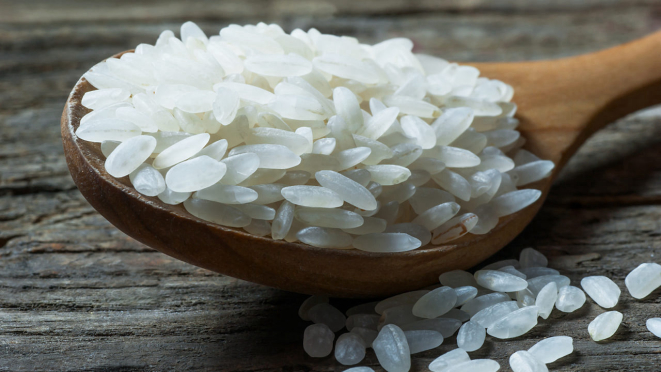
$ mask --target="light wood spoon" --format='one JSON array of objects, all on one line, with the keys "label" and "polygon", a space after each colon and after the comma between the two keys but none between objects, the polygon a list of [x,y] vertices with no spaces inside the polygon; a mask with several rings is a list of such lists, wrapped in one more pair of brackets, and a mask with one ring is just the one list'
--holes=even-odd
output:
[{"label": "light wood spoon", "polygon": [[241,279],[296,292],[346,297],[368,297],[389,295],[420,288],[437,282],[439,274],[453,269],[468,269],[488,258],[515,238],[535,216],[547,196],[553,180],[570,157],[589,136],[604,125],[635,111],[661,102],[661,31],[645,38],[600,52],[560,60],[510,63],[473,63],[487,77],[501,80],[514,87],[521,133],[527,140],[526,148],[542,158],[552,160],[556,165],[552,176],[529,186],[543,191],[542,197],[534,204],[515,214],[502,218],[496,228],[486,235],[468,235],[448,245],[426,247],[409,252],[382,254],[351,250],[324,249],[260,237],[200,220],[186,212],[183,207],[166,205],[156,198],[143,196],[134,190],[127,177],[117,180],[106,173],[99,145],[79,140],[74,134],[87,110],[80,104],[84,93],[94,89],[85,79],[81,79],[74,88],[65,106],[61,121],[61,129],[66,159],[73,178],[81,192],[94,208],[120,230],[139,241],[168,255],[200,267]]}]

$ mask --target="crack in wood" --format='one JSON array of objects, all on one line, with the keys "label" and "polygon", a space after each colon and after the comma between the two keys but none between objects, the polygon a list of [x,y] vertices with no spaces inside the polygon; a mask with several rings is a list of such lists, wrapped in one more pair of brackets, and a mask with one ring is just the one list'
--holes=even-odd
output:
[{"label": "crack in wood", "polygon": [[38,194],[43,193],[47,194],[51,194],[70,191],[77,188],[74,186],[66,188],[60,188],[50,185],[0,185],[0,197],[9,195],[18,196]]},{"label": "crack in wood", "polygon": [[0,248],[4,248],[12,239],[18,238],[23,236],[25,235],[18,234],[16,235],[0,236]]}]

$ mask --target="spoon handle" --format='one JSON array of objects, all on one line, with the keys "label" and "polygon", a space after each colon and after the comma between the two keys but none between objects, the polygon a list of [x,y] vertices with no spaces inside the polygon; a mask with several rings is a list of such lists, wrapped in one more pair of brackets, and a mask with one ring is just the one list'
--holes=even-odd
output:
[{"label": "spoon handle", "polygon": [[517,117],[521,120],[520,132],[528,140],[526,147],[543,158],[553,160],[556,164],[554,175],[561,169],[571,156],[588,137],[603,126],[640,109],[661,103],[661,31],[638,40],[608,49],[584,55],[556,60],[493,64],[475,64],[486,77],[499,79],[512,85],[515,90],[514,102],[519,106]]}]

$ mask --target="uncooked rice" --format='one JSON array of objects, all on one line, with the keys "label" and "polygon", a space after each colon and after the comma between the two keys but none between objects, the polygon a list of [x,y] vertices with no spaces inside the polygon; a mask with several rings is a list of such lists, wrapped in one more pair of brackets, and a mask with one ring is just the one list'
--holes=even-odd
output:
[{"label": "uncooked rice", "polygon": [[157,197],[165,204],[182,204],[187,211],[198,218],[258,235],[327,248],[355,248],[372,252],[400,252],[428,245],[442,245],[470,234],[486,234],[498,224],[499,218],[516,212],[535,202],[542,193],[535,189],[517,189],[549,176],[554,164],[520,148],[526,143],[517,130],[512,86],[480,76],[477,69],[423,54],[412,54],[413,42],[400,37],[371,45],[361,44],[355,38],[322,34],[314,28],[306,32],[296,28],[288,35],[277,24],[231,25],[209,38],[194,22],[183,23],[179,39],[170,31],[163,31],[154,45],[139,44],[133,52],[99,63],[83,76],[96,89],[83,95],[82,104],[90,110],[75,133],[82,140],[100,143],[109,175],[119,178],[128,176],[135,189],[146,196]]},{"label": "uncooked rice", "polygon": [[[398,252],[450,242],[469,234],[488,234],[502,218],[528,207],[542,195],[538,189],[519,189],[549,176],[555,165],[522,148],[526,141],[517,130],[512,86],[480,76],[477,69],[427,55],[412,53],[413,43],[401,37],[372,45],[360,44],[354,37],[323,35],[317,30],[284,32],[277,24],[231,25],[210,38],[193,22],[183,23],[179,39],[170,31],[163,31],[154,45],[139,44],[133,52],[99,63],[83,76],[96,89],[83,95],[82,104],[91,111],[81,119],[76,135],[82,140],[99,143],[107,173],[116,178],[127,177],[137,192],[173,205],[180,204],[193,216],[220,225],[243,229],[250,234],[325,248],[355,248],[372,252]],[[547,267],[548,259],[529,247],[516,258],[490,264],[473,274],[458,269],[439,275],[440,285],[353,307],[343,314],[323,296],[310,296],[300,308],[299,317],[314,323],[305,329],[302,346],[311,357],[333,356],[343,365],[356,365],[371,347],[382,367],[389,372],[405,372],[411,368],[411,354],[436,348],[457,332],[457,348],[438,357],[428,365],[431,372],[499,371],[500,365],[494,360],[469,358],[468,352],[480,349],[486,338],[505,339],[522,336],[553,311],[574,312],[584,306],[587,295],[557,270]],[[546,365],[573,352],[573,339],[557,335],[511,355],[508,362],[513,371],[549,371]],[[643,263],[628,274],[624,282],[632,298],[642,299],[661,286],[661,264]],[[584,277],[580,284],[594,302],[605,309],[617,306],[621,293],[619,287],[607,276]],[[595,342],[615,335],[624,317],[619,311],[607,311],[593,319],[586,330]],[[651,333],[661,338],[661,318],[650,318],[646,324]],[[374,372],[370,367],[355,367],[345,371]],[[350,332],[335,336],[345,326]]]},{"label": "uncooked rice", "polygon": [[[366,349],[372,348],[380,365],[388,372],[408,372],[412,366],[411,356],[418,352],[434,350],[440,345],[454,343],[449,338],[456,334],[456,348],[436,358],[427,367],[434,372],[451,372],[498,371],[501,367],[497,361],[486,359],[471,359],[467,352],[480,350],[489,336],[492,347],[498,347],[498,339],[508,339],[524,335],[537,325],[539,317],[547,319],[555,307],[561,312],[573,312],[583,308],[587,298],[580,288],[572,286],[569,278],[546,266],[548,262],[546,257],[532,247],[522,250],[520,260],[508,259],[487,265],[473,274],[459,269],[444,273],[439,276],[440,283],[429,288],[399,294],[380,301],[357,305],[347,310],[346,328],[349,332],[340,335],[335,344],[335,357],[340,364],[355,365],[366,359]],[[341,331],[342,314],[322,296],[311,296],[301,306],[299,312],[301,318],[316,322],[305,330],[304,347],[309,356],[325,356],[331,353],[334,336],[329,327]],[[548,365],[572,353],[574,349],[573,338],[560,335],[543,339],[528,349],[514,352],[509,356],[509,364],[513,372],[548,372]],[[661,266],[654,263],[644,263],[627,275],[626,284],[632,298],[643,298],[661,286]],[[618,302],[620,291],[612,280],[602,275],[582,278],[581,284],[595,304],[603,308],[613,307]],[[595,341],[602,341],[615,335],[625,315],[617,311],[605,311],[590,322],[585,333]],[[646,323],[648,329],[655,337],[661,337],[661,318],[649,318]],[[512,278],[521,279],[528,287],[513,293],[511,283],[519,283]],[[310,319],[311,308],[323,308],[327,315]],[[530,277],[517,270],[519,275],[512,275],[516,267],[534,274],[548,274]],[[513,300],[526,290],[531,302]],[[499,272],[513,278],[494,276],[485,281],[485,275]],[[530,288],[541,287],[534,296]]]}]

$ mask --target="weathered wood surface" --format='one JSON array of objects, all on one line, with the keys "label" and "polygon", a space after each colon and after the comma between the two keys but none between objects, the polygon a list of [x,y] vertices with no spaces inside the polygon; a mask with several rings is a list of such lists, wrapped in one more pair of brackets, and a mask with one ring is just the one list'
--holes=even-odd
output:
[{"label": "weathered wood surface", "polygon": [[[287,29],[317,27],[322,31],[354,35],[368,42],[401,35],[414,39],[418,49],[457,60],[512,60],[552,58],[595,50],[637,38],[661,27],[661,8],[656,0],[523,1],[335,1],[186,1],[0,1],[0,371],[62,370],[129,371],[137,370],[326,371],[346,369],[329,358],[319,360],[306,357],[301,346],[304,323],[295,313],[304,296],[271,289],[211,273],[172,259],[131,240],[111,226],[90,207],[74,187],[64,161],[59,135],[59,117],[67,94],[79,76],[95,62],[142,42],[153,42],[161,29],[175,28],[185,19],[195,19],[210,33],[231,22],[277,21]],[[661,341],[645,330],[645,319],[661,316],[659,292],[642,301],[634,301],[623,287],[624,276],[641,262],[661,261],[661,113],[650,112],[621,120],[594,136],[568,165],[538,217],[523,235],[493,259],[514,256],[524,246],[533,246],[554,257],[553,263],[577,283],[585,275],[604,274],[613,278],[624,291],[619,309],[626,315],[620,330],[610,341],[597,344],[588,339],[587,324],[603,310],[590,301],[576,314],[554,314],[525,336],[508,342],[487,338],[486,346],[470,356],[495,358],[507,372],[509,354],[548,336],[565,334],[575,338],[575,354],[551,365],[555,371],[659,371]],[[456,346],[453,338],[437,349],[414,356],[414,370],[424,370],[432,359]],[[371,351],[361,365],[378,366]],[[342,309],[356,302],[334,301]]]}]

